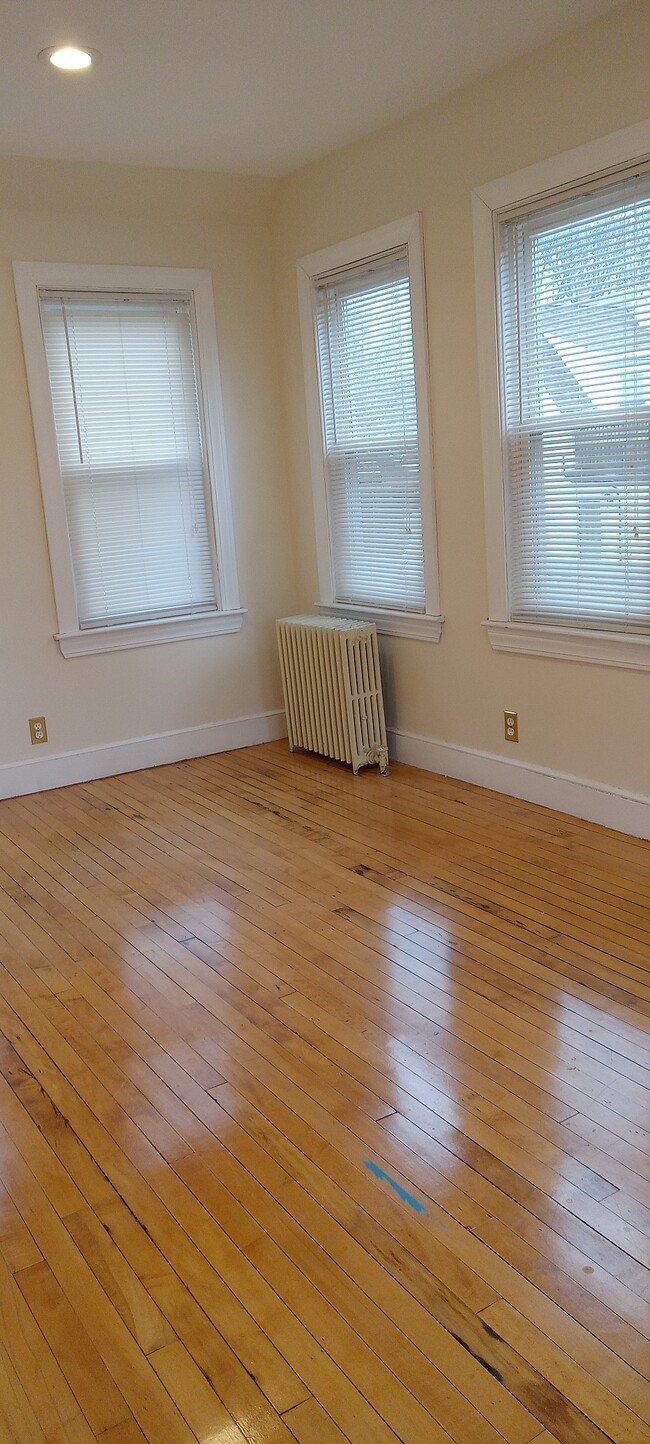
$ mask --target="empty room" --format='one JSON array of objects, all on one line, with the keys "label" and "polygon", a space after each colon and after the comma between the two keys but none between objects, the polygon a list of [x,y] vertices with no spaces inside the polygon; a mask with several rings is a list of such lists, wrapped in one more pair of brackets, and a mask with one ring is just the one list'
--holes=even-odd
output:
[{"label": "empty room", "polygon": [[0,1444],[650,1444],[650,0],[0,0]]}]

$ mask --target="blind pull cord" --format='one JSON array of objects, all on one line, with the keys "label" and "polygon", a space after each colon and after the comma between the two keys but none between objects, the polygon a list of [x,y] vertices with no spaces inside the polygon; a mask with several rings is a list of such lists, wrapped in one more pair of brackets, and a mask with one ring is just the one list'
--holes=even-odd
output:
[{"label": "blind pull cord", "polygon": [[78,406],[73,367],[69,334],[66,306],[64,301],[62,308],[62,314],[68,361],[76,429],[80,464],[84,465],[84,458],[80,426]]}]

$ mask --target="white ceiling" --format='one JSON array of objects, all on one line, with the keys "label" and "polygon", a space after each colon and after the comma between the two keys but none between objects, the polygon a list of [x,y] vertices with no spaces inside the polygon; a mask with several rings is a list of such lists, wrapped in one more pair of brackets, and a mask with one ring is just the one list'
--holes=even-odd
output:
[{"label": "white ceiling", "polygon": [[[278,175],[326,153],[617,7],[623,0],[0,0],[0,154],[165,165]],[[38,61],[38,51],[53,44],[76,41],[98,49],[103,58],[90,74],[64,75]]]}]

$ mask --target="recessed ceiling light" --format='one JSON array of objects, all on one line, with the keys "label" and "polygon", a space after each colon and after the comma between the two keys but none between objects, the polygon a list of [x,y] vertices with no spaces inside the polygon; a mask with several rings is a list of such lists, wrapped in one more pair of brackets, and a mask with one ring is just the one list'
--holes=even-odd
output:
[{"label": "recessed ceiling light", "polygon": [[39,52],[39,58],[50,63],[58,69],[73,71],[87,70],[98,57],[98,52],[85,47],[79,47],[69,46],[51,47]]}]

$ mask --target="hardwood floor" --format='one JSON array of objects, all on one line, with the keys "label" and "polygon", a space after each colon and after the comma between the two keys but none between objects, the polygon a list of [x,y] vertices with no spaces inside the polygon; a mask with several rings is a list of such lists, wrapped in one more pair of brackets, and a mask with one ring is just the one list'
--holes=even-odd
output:
[{"label": "hardwood floor", "polygon": [[387,780],[289,751],[281,743],[0,803],[0,1444],[345,1444],[554,1444],[649,1444],[650,1430],[650,845],[467,785],[396,766]]}]

